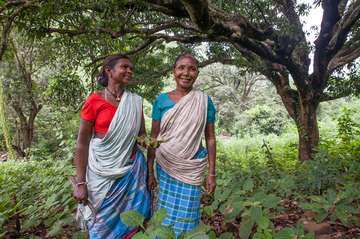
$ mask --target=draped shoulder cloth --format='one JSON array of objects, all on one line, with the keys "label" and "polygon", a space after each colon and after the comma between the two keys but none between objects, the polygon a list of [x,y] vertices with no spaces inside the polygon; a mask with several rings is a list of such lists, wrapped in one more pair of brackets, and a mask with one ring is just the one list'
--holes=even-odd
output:
[{"label": "draped shoulder cloth", "polygon": [[[139,132],[141,124],[142,106],[142,98],[136,94],[124,91],[122,98],[115,114],[110,124],[109,129],[104,138],[100,139],[93,136],[89,145],[89,151],[87,172],[88,192],[88,199],[96,209],[100,206],[107,193],[115,180],[124,175],[130,170],[133,164],[130,158],[133,148],[136,142],[136,137]],[[91,218],[91,209],[80,204],[79,208],[84,220],[87,221]]]},{"label": "draped shoulder cloth", "polygon": [[182,97],[178,103],[172,108],[165,113],[161,121],[158,139],[165,141],[156,150],[156,161],[169,175],[183,182],[194,185],[201,185],[203,181],[203,174],[207,164],[207,158],[197,159],[193,159],[194,156],[199,149],[201,142],[202,136],[206,126],[208,101],[208,97],[200,91],[191,90],[186,96]]}]

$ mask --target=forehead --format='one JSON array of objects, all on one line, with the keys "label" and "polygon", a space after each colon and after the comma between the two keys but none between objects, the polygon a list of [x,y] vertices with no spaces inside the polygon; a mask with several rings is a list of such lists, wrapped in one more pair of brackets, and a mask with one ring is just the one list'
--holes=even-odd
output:
[{"label": "forehead", "polygon": [[181,65],[189,65],[194,66],[196,67],[197,65],[195,60],[191,57],[190,57],[185,56],[181,58],[176,62],[176,66]]},{"label": "forehead", "polygon": [[118,60],[116,64],[119,65],[128,65],[132,66],[132,64],[130,60],[125,58],[122,58]]}]

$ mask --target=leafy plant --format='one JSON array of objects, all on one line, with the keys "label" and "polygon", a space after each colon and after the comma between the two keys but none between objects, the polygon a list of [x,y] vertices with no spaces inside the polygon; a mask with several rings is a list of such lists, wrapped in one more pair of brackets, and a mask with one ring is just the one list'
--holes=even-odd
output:
[{"label": "leafy plant", "polygon": [[[172,226],[165,226],[161,224],[166,216],[166,209],[163,208],[156,211],[150,220],[150,221],[144,224],[144,217],[139,213],[135,211],[131,211],[123,212],[120,216],[122,221],[129,226],[134,227],[139,227],[143,230],[134,235],[133,239],[157,239],[155,238],[164,239],[176,239],[175,233],[171,227]],[[200,239],[204,238],[204,239],[208,238],[206,232],[210,230],[207,226],[201,225],[200,226],[191,231],[184,234],[180,235],[179,239]]]},{"label": "leafy plant", "polygon": [[306,203],[302,203],[301,206],[304,209],[310,210],[316,213],[315,218],[316,222],[321,222],[328,218],[332,221],[340,220],[344,225],[350,226],[354,224],[360,225],[360,221],[357,217],[358,209],[351,204],[360,198],[360,190],[352,188],[349,188],[346,190],[338,193],[330,188],[325,195],[321,196],[309,196],[310,202]]}]

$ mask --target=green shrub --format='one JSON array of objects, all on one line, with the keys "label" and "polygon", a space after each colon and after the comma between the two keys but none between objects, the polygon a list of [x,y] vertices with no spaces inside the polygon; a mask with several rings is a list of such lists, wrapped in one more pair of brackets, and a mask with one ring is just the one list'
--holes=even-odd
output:
[{"label": "green shrub", "polygon": [[[75,226],[73,215],[76,205],[72,197],[72,190],[68,178],[69,175],[73,174],[73,170],[69,163],[65,161],[49,161],[40,162],[32,161],[10,161],[0,164],[0,222],[3,226],[0,226],[0,235],[7,233],[13,236],[31,234],[39,229],[46,230],[48,236],[55,236],[65,234],[63,227]],[[19,227],[14,227],[17,223]]]}]

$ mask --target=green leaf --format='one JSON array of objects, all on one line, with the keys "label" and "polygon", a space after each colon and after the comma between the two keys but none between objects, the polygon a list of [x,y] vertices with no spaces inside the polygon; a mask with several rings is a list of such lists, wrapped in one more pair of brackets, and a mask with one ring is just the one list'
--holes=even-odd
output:
[{"label": "green leaf", "polygon": [[254,221],[253,221],[249,219],[245,219],[242,223],[241,221],[240,229],[239,233],[241,238],[244,239],[248,239],[252,231],[252,229],[254,225]]},{"label": "green leaf", "polygon": [[308,233],[302,238],[305,239],[316,239],[315,234],[314,232],[310,232],[312,233]]},{"label": "green leaf", "polygon": [[278,205],[281,199],[278,197],[274,195],[270,194],[271,195],[267,195],[264,199],[263,201],[262,199],[262,203],[265,208],[276,208]]},{"label": "green leaf", "polygon": [[251,207],[250,210],[250,216],[252,220],[253,221],[258,222],[262,216],[263,215],[262,210],[260,207]]},{"label": "green leaf", "polygon": [[291,228],[283,228],[283,229],[276,233],[274,239],[293,239],[296,235],[293,229]]},{"label": "green leaf", "polygon": [[328,214],[328,212],[324,209],[319,209],[316,214],[315,219],[318,223],[322,222],[323,221],[327,218]]},{"label": "green leaf", "polygon": [[139,213],[135,211],[128,211],[121,213],[120,217],[122,221],[122,222],[131,227],[134,227],[139,226],[143,227],[142,225],[144,221],[144,216]]},{"label": "green leaf", "polygon": [[331,205],[335,203],[336,199],[336,191],[332,190],[334,189],[329,189],[327,192],[326,196],[326,200],[327,200],[330,205],[331,203]]},{"label": "green leaf", "polygon": [[216,238],[216,233],[212,230],[208,233],[209,239],[216,239],[217,237]]},{"label": "green leaf", "polygon": [[233,234],[229,232],[226,232],[222,234],[217,238],[220,239],[233,239],[234,238]]},{"label": "green leaf", "polygon": [[246,191],[252,191],[254,186],[254,183],[252,179],[251,178],[247,178],[249,179],[246,179],[243,185],[243,190]]},{"label": "green leaf", "polygon": [[47,233],[46,237],[55,237],[63,234],[63,229],[60,223],[57,223],[53,225],[48,233]]},{"label": "green leaf", "polygon": [[150,237],[146,234],[143,232],[139,232],[135,234],[132,238],[133,239],[150,239]]},{"label": "green leaf", "polygon": [[224,215],[225,222],[227,222],[231,221],[235,219],[237,215],[239,215],[242,211],[244,209],[243,202],[239,201],[241,202],[230,203],[232,204],[232,208],[228,206],[228,208],[225,208],[223,212],[222,212]]},{"label": "green leaf", "polygon": [[176,236],[174,232],[171,227],[163,226],[158,227],[155,231],[155,234],[161,239],[175,239],[176,237]]},{"label": "green leaf", "polygon": [[210,227],[206,225],[202,224],[200,225],[189,232],[188,232],[184,235],[184,239],[208,239],[209,237],[209,236],[205,234],[210,230]]},{"label": "green leaf", "polygon": [[162,223],[167,214],[167,212],[165,208],[160,208],[162,209],[157,210],[152,217],[149,223],[152,226],[157,227],[155,226],[160,226]]},{"label": "green leaf", "polygon": [[270,223],[270,222],[269,218],[265,216],[261,216],[259,220],[256,221],[256,222],[258,225],[260,229],[267,229],[269,227]]},{"label": "green leaf", "polygon": [[204,213],[211,217],[212,215],[213,217],[213,212],[214,212],[213,208],[210,206],[205,206],[203,209],[203,213]]}]

